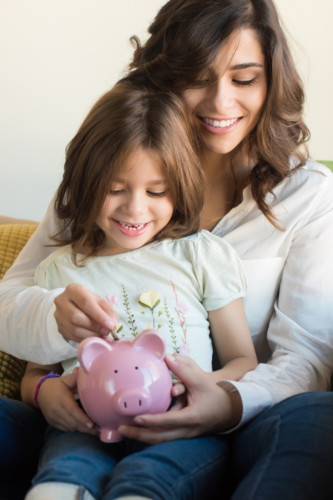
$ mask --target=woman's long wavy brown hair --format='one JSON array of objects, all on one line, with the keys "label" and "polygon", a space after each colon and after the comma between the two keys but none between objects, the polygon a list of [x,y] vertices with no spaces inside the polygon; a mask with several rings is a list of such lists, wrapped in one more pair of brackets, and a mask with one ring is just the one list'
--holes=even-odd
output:
[{"label": "woman's long wavy brown hair", "polygon": [[126,79],[143,83],[178,94],[187,89],[197,87],[198,78],[204,74],[224,42],[231,34],[242,29],[251,29],[255,32],[265,57],[268,82],[268,93],[261,118],[254,129],[240,146],[246,143],[251,158],[255,159],[255,165],[251,172],[249,180],[251,184],[253,196],[262,212],[274,226],[278,227],[275,216],[265,200],[268,193],[285,178],[304,165],[309,154],[305,143],[311,135],[303,120],[304,91],[302,83],[293,61],[287,41],[280,24],[277,11],[272,0],[170,0],[161,8],[149,29],[150,36],[145,44],[141,45],[137,36],[131,39],[136,48]]},{"label": "woman's long wavy brown hair", "polygon": [[86,257],[95,256],[103,246],[105,235],[95,222],[110,191],[112,183],[128,157],[139,148],[150,150],[154,153],[166,176],[169,192],[174,205],[173,214],[168,224],[153,239],[179,238],[192,234],[198,230],[200,214],[203,207],[205,180],[198,157],[199,142],[192,119],[189,115],[182,100],[174,94],[137,87],[127,82],[118,84],[98,100],[89,113],[75,136],[67,147],[63,178],[58,190],[55,205],[56,214],[70,229],[70,236],[66,238],[60,233],[52,238],[59,245],[72,244],[73,252],[73,260],[76,264],[77,253],[84,247]]}]

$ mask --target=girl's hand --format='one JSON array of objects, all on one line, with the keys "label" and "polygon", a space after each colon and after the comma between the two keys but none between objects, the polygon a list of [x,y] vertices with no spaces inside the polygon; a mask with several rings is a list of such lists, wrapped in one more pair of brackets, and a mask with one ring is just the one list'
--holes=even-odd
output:
[{"label": "girl's hand", "polygon": [[165,360],[170,370],[183,381],[187,389],[187,406],[177,411],[171,411],[156,415],[140,415],[133,420],[140,427],[126,426],[122,425],[118,428],[118,432],[127,437],[152,444],[178,439],[190,438],[205,434],[218,432],[231,428],[239,423],[242,413],[242,405],[240,396],[238,392],[230,393],[224,390],[211,381],[207,374],[190,357],[179,355],[167,355]]},{"label": "girl's hand", "polygon": [[171,390],[171,396],[175,398],[175,403],[169,411],[177,411],[183,408],[187,405],[187,399],[186,388],[184,384],[178,379],[173,381],[173,386]]},{"label": "girl's hand", "polygon": [[75,368],[71,375],[58,378],[51,378],[44,381],[40,387],[37,398],[38,403],[45,418],[50,425],[55,428],[65,432],[76,431],[97,435],[98,431],[95,427],[92,421],[79,406],[74,397],[76,391],[78,368]]},{"label": "girl's hand", "polygon": [[107,336],[111,329],[117,329],[119,318],[118,314],[114,311],[110,303],[98,295],[88,290],[81,285],[73,283],[66,287],[63,293],[57,296],[54,301],[56,308],[54,316],[58,326],[58,330],[66,340],[70,340],[79,343],[86,338],[92,336]]}]

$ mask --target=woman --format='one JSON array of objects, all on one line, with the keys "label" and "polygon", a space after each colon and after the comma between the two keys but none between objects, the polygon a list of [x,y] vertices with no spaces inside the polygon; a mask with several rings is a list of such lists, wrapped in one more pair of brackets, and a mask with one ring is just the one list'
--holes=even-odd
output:
[{"label": "woman", "polygon": [[[229,431],[225,438],[225,452],[233,471],[233,499],[256,498],[331,498],[333,487],[328,468],[333,452],[330,417],[333,406],[331,394],[319,393],[299,395],[306,391],[328,391],[333,362],[332,317],[330,302],[333,283],[333,265],[331,257],[333,212],[332,176],[327,169],[307,159],[304,147],[309,133],[302,120],[303,90],[271,0],[171,0],[161,9],[150,29],[151,35],[144,47],[138,46],[127,78],[142,84],[173,91],[181,94],[196,117],[203,144],[201,157],[207,181],[206,203],[202,212],[201,227],[227,240],[238,252],[248,272],[248,292],[244,304],[260,365],[238,382],[221,381],[219,386],[208,384],[198,367],[188,359],[178,355],[169,367],[187,386],[187,407],[177,412],[137,419],[138,427],[119,429],[124,435],[152,443],[191,437],[210,432]],[[76,286],[47,293],[38,289],[27,289],[33,280],[34,268],[52,249],[42,247],[48,241],[47,236],[62,229],[51,204],[44,220],[0,287],[1,348],[17,356],[34,360],[41,357],[46,341],[53,349],[54,357],[45,357],[45,363],[53,363],[75,355],[77,342],[92,334],[104,335],[117,318],[107,302]],[[21,445],[21,458],[26,449]]]}]

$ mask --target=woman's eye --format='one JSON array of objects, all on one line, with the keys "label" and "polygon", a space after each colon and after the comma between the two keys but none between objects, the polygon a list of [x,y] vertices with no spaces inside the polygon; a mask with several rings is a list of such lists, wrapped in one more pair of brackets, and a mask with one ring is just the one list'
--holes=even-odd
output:
[{"label": "woman's eye", "polygon": [[117,195],[123,193],[123,190],[110,190],[110,194],[113,195]]},{"label": "woman's eye", "polygon": [[155,192],[147,191],[148,194],[155,197],[161,197],[165,195],[166,193],[166,191],[162,192]]},{"label": "woman's eye", "polygon": [[234,79],[233,81],[236,85],[241,86],[249,86],[253,85],[256,81],[256,78],[251,79],[253,80],[236,80]]}]

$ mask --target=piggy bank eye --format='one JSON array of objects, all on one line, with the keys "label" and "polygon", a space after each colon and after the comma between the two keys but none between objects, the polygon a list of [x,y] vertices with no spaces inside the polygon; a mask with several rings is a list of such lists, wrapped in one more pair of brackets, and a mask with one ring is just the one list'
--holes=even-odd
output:
[{"label": "piggy bank eye", "polygon": [[118,373],[118,370],[114,370],[114,373]]},{"label": "piggy bank eye", "polygon": [[138,370],[138,367],[136,365],[135,369]]}]

